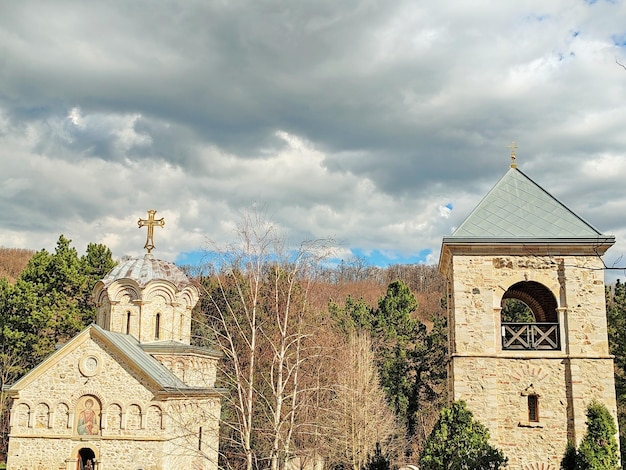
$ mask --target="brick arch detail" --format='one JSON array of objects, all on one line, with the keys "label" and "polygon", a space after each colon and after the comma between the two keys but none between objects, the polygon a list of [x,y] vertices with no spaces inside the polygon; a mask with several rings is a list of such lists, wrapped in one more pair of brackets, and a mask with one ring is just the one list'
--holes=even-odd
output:
[{"label": "brick arch detail", "polygon": [[540,366],[525,363],[513,369],[512,368],[511,376],[517,380],[521,385],[527,382],[536,385],[542,382],[549,375],[547,371],[544,371],[542,367]]},{"label": "brick arch detail", "polygon": [[522,466],[523,470],[557,470],[557,468],[554,464],[539,462],[535,462],[531,463],[527,463]]},{"label": "brick arch detail", "polygon": [[502,301],[510,298],[519,300],[525,303],[532,311],[537,322],[545,322],[558,323],[558,315],[557,311],[558,305],[557,300],[553,293],[544,285],[535,281],[522,281],[516,283],[509,287],[502,297]]}]

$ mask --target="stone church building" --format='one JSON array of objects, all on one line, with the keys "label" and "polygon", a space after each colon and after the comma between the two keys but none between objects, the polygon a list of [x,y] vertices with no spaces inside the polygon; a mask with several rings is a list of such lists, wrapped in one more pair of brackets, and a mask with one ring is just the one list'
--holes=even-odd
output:
[{"label": "stone church building", "polygon": [[145,257],[122,262],[94,287],[94,297],[97,304],[97,321],[81,332],[34,369],[9,388],[12,401],[7,470],[167,470],[178,469],[217,470],[218,446],[218,430],[221,390],[215,388],[217,362],[220,356],[216,351],[190,345],[191,329],[191,311],[199,299],[199,289],[172,263],[156,259],[149,251],[154,247],[149,236]]},{"label": "stone church building", "polygon": [[[476,418],[489,429],[492,443],[509,458],[509,469],[558,470],[568,442],[579,444],[586,430],[586,408],[593,399],[602,402],[616,419],[613,359],[608,349],[603,262],[600,257],[614,244],[614,237],[604,235],[579,217],[518,169],[512,153],[513,164],[507,172],[452,235],[443,239],[439,268],[448,281],[447,301],[450,355],[449,372],[450,397],[454,400],[464,400]],[[502,308],[512,299],[521,302],[532,311],[530,318],[506,318]]]}]

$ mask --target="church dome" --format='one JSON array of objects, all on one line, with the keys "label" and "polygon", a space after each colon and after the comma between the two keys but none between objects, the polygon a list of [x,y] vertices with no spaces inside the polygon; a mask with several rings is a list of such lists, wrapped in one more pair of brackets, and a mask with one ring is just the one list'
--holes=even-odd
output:
[{"label": "church dome", "polygon": [[186,275],[176,266],[172,263],[154,258],[152,254],[148,253],[142,258],[136,258],[124,261],[119,264],[110,271],[101,281],[107,286],[116,280],[125,279],[131,279],[137,282],[141,287],[145,287],[150,281],[157,280],[163,280],[168,281],[175,285],[179,290],[190,284],[190,282]]}]

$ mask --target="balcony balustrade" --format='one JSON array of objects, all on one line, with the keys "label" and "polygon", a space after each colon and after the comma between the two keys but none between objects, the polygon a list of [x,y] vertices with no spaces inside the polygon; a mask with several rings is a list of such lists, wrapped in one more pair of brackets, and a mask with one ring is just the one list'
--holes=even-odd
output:
[{"label": "balcony balustrade", "polygon": [[559,323],[503,323],[501,324],[502,336],[502,348],[505,350],[560,350],[559,327]]}]

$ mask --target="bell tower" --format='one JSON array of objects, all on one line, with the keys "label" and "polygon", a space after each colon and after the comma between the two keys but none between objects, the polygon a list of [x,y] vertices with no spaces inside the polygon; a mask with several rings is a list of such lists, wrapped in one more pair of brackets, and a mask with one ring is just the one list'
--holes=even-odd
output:
[{"label": "bell tower", "polygon": [[616,405],[612,358],[608,349],[603,263],[600,257],[615,243],[614,237],[604,235],[579,217],[518,169],[513,154],[511,167],[453,234],[443,239],[439,268],[448,281],[447,296],[449,339],[449,383],[451,400],[465,400],[475,417],[489,429],[492,444],[501,449],[509,459],[510,469],[558,469],[568,442],[580,443],[586,429],[586,408],[593,399],[604,403],[616,419]]}]

